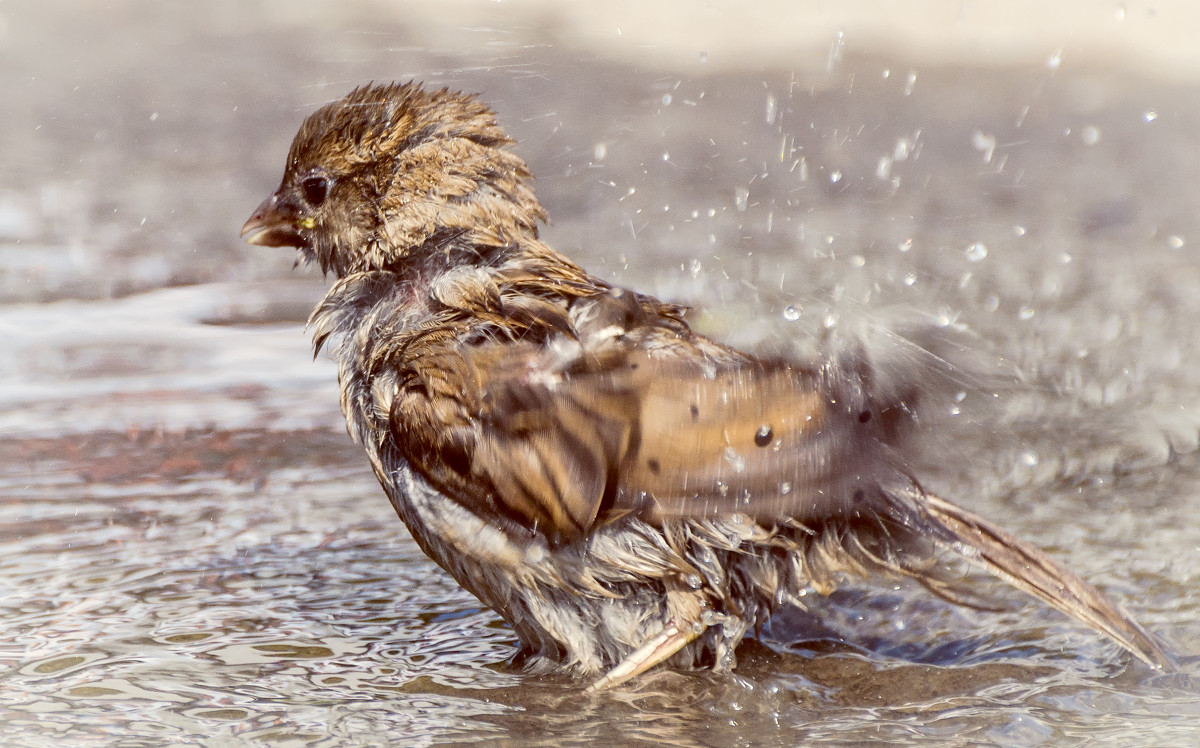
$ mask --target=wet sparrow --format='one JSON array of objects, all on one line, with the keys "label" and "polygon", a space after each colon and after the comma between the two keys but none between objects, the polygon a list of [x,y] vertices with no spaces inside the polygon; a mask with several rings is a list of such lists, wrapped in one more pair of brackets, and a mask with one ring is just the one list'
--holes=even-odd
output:
[{"label": "wet sparrow", "polygon": [[805,590],[828,592],[845,576],[878,573],[915,578],[937,594],[962,601],[937,551],[955,553],[1100,631],[1152,666],[1170,667],[1170,659],[1151,636],[1102,594],[1041,552],[974,514],[923,490],[900,457],[917,387],[880,387],[863,348],[848,343],[807,365],[755,359],[690,331],[682,307],[609,285],[539,241],[538,224],[546,214],[532,191],[530,174],[488,108],[473,96],[411,84],[364,86],[306,118],[290,149],[281,185],[248,219],[241,233],[252,244],[293,247],[337,280],[311,317],[317,349],[333,344],[350,435],[363,446],[386,493],[421,548],[467,589],[511,623],[531,664],[601,675],[591,688],[609,687],[660,663],[729,669],[741,639]]}]

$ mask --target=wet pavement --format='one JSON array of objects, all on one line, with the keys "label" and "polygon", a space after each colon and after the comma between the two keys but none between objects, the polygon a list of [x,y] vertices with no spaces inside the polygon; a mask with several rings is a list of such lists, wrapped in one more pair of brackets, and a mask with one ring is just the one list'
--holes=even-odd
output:
[{"label": "wet pavement", "polygon": [[[354,2],[301,11],[283,4],[119,2],[62,13],[0,3],[0,122],[0,329],[8,354],[0,359],[0,743],[16,746],[81,745],[764,745],[890,743],[1192,745],[1200,733],[1199,598],[1200,375],[1199,85],[1182,76],[1049,54],[1033,62],[935,61],[847,40],[798,53],[795,65],[700,50],[656,59],[624,46],[581,45],[566,22],[525,2],[451,22]],[[553,221],[542,237],[606,279],[698,306],[696,325],[742,346],[803,357],[826,328],[865,332],[878,354],[899,364],[919,352],[889,332],[922,320],[921,344],[952,357],[961,373],[928,418],[922,480],[1047,549],[1120,601],[1180,655],[1180,674],[1152,673],[1085,629],[998,587],[1004,613],[958,610],[905,585],[858,584],[779,620],[743,652],[736,676],[659,672],[608,695],[586,696],[569,680],[527,676],[504,665],[515,644],[507,628],[422,556],[397,519],[341,424],[333,364],[313,357],[302,325],[326,282],[283,250],[245,246],[236,237],[243,219],[276,184],[288,144],[304,114],[361,82],[413,78],[484,93],[528,160]]]}]

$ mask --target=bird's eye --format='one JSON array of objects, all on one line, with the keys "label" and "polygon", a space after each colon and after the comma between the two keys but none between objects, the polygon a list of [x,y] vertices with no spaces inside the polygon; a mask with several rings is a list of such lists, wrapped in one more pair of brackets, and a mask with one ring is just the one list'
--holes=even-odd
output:
[{"label": "bird's eye", "polygon": [[327,199],[329,192],[330,185],[329,181],[326,177],[318,175],[306,177],[302,182],[301,186],[305,200],[312,206],[319,206]]}]

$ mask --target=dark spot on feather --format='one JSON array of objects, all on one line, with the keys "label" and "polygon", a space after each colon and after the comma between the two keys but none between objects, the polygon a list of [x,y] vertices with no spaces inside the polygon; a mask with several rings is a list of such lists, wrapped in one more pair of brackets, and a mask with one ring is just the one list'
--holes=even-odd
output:
[{"label": "dark spot on feather", "polygon": [[462,476],[467,476],[470,472],[470,457],[465,449],[457,445],[442,449],[441,456],[445,464],[452,470]]},{"label": "dark spot on feather", "polygon": [[660,474],[661,470],[661,466],[658,460],[653,458],[648,460],[647,465],[650,471],[655,475]]},{"label": "dark spot on feather", "polygon": [[858,419],[860,423],[868,423],[871,419],[871,412],[864,410],[858,415]]},{"label": "dark spot on feather", "polygon": [[690,405],[690,411],[693,422],[694,421],[698,420],[699,414],[699,408],[697,404],[694,403]]},{"label": "dark spot on feather", "polygon": [[864,491],[861,489],[857,489],[853,494],[852,499],[854,503],[860,503],[864,501],[865,497]]}]

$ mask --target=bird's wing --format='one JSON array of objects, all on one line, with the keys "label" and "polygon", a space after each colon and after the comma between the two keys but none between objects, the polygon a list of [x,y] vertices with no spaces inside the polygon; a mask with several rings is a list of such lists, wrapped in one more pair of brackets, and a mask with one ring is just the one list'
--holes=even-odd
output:
[{"label": "bird's wing", "polygon": [[621,496],[642,497],[653,516],[699,517],[739,512],[767,522],[785,519],[814,523],[868,509],[880,483],[901,476],[881,438],[879,409],[850,381],[835,381],[824,373],[782,366],[751,365],[703,377],[681,372],[657,373],[641,388],[638,449],[627,454],[620,480]]},{"label": "bird's wing", "polygon": [[561,364],[572,357],[542,346],[505,341],[470,345],[454,344],[417,347],[389,407],[390,431],[404,457],[438,488],[478,513],[510,521],[557,541],[577,538],[593,527],[605,496],[612,493],[617,466],[629,447],[636,425],[638,396],[618,374],[562,371]]},{"label": "bird's wing", "polygon": [[599,523],[631,512],[652,520],[740,513],[762,520],[818,521],[867,509],[883,476],[896,474],[877,435],[878,410],[847,375],[755,363],[723,368],[706,367],[651,347],[611,341],[591,346],[561,337],[542,347],[508,341],[442,347],[437,353],[425,352],[391,407],[392,430],[407,458],[442,489],[477,510],[508,517],[555,540],[581,537]]},{"label": "bird's wing", "polygon": [[1041,552],[973,514],[924,491],[904,472],[888,442],[884,411],[897,405],[872,401],[867,372],[834,359],[815,370],[755,363],[718,370],[655,355],[653,350],[616,346],[601,355],[576,342],[557,345],[494,343],[446,350],[443,358],[423,357],[426,382],[396,399],[392,414],[394,432],[409,431],[406,456],[440,488],[474,509],[511,519],[555,542],[567,542],[616,517],[634,512],[652,522],[743,513],[765,525],[784,525],[790,535],[810,527],[833,568],[909,575],[950,600],[969,602],[926,549],[930,543],[963,556],[1059,610],[1103,632],[1150,664],[1170,669],[1171,660],[1155,639],[1098,591]]}]

